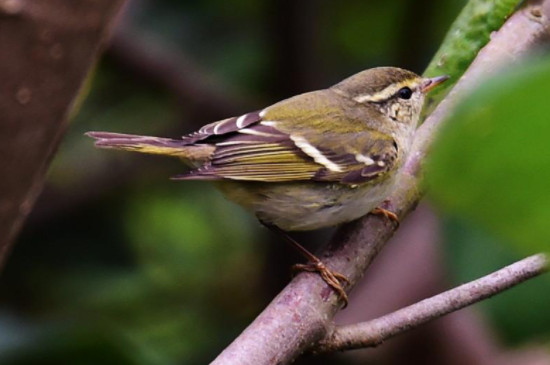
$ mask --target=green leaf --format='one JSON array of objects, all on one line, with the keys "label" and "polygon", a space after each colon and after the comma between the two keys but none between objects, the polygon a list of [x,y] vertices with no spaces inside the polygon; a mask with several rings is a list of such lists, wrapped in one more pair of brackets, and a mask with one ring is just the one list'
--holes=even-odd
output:
[{"label": "green leaf", "polygon": [[445,210],[475,222],[529,252],[547,251],[550,244],[550,154],[549,138],[550,134],[550,103],[548,97],[550,81],[550,59],[522,64],[487,82],[464,101],[446,124],[433,149],[427,171],[427,178],[431,196]]},{"label": "green leaf", "polygon": [[486,46],[492,32],[498,30],[521,2],[521,0],[470,0],[463,9],[448,31],[439,49],[424,73],[424,77],[432,77],[442,75],[449,75],[450,79],[427,96],[424,115],[428,115],[443,98],[468,67],[482,47]]},{"label": "green leaf", "polygon": [[[126,224],[128,236],[136,251],[137,256],[147,273],[158,282],[170,286],[177,285],[180,289],[184,286],[188,291],[195,291],[210,285],[228,284],[232,281],[243,288],[242,282],[254,275],[259,266],[251,263],[257,262],[255,258],[254,229],[259,226],[253,218],[239,207],[226,201],[212,186],[198,183],[184,185],[171,183],[168,187],[157,191],[149,190],[147,194],[136,196],[128,206]],[[228,276],[219,273],[231,272],[236,274]]]}]

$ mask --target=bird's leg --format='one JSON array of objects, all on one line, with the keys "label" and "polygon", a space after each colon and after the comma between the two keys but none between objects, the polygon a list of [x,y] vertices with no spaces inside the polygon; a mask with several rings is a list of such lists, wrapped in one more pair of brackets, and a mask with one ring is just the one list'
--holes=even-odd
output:
[{"label": "bird's leg", "polygon": [[342,274],[327,268],[325,264],[317,257],[291,237],[287,232],[274,225],[260,221],[263,225],[272,231],[282,236],[286,242],[309,261],[307,264],[297,264],[292,267],[293,271],[300,271],[317,272],[326,283],[335,291],[337,295],[344,303],[344,308],[347,306],[348,298],[343,286],[342,283],[349,284],[349,279]]},{"label": "bird's leg", "polygon": [[378,215],[382,215],[392,221],[397,223],[398,226],[400,223],[398,216],[394,213],[384,208],[380,207],[376,207],[369,213],[371,214]]}]

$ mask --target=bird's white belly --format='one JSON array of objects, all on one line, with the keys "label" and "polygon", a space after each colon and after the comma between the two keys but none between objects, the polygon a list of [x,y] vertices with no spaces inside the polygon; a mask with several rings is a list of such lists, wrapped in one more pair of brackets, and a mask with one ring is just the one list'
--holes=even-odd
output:
[{"label": "bird's white belly", "polygon": [[221,190],[229,199],[250,209],[264,222],[273,224],[286,231],[314,230],[319,228],[333,226],[356,219],[365,215],[379,205],[392,191],[394,184],[394,179],[388,179],[375,185],[363,185],[355,187],[345,186],[340,184],[318,183],[244,183],[236,182],[230,186],[220,186]]}]

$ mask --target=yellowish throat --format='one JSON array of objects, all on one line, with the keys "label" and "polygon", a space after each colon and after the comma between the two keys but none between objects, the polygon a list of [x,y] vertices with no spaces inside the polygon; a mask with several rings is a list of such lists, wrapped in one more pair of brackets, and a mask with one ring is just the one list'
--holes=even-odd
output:
[{"label": "yellowish throat", "polygon": [[[410,71],[392,67],[379,67],[360,72],[327,89],[309,92],[286,99],[261,110],[208,124],[197,131],[178,139],[174,139],[103,132],[90,132],[86,134],[96,139],[95,146],[178,157],[191,169],[173,179],[180,180],[208,180],[214,182],[227,198],[252,211],[263,224],[284,234],[288,240],[293,241],[284,231],[310,230],[336,225],[356,219],[372,211],[392,192],[399,168],[408,156],[426,93],[449,77],[424,78]],[[343,276],[328,269],[314,256],[294,241],[301,253],[307,257],[311,264],[299,266],[303,270],[318,271],[326,282],[346,301],[346,295],[339,281],[347,281]]]}]

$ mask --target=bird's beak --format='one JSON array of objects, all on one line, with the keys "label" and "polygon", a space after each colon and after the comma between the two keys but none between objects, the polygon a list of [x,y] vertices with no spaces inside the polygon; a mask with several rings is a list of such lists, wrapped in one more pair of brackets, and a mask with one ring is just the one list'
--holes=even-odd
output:
[{"label": "bird's beak", "polygon": [[424,79],[420,87],[420,90],[424,93],[426,93],[430,91],[438,85],[444,82],[450,78],[448,75],[443,75],[441,76],[434,77],[432,78]]}]

